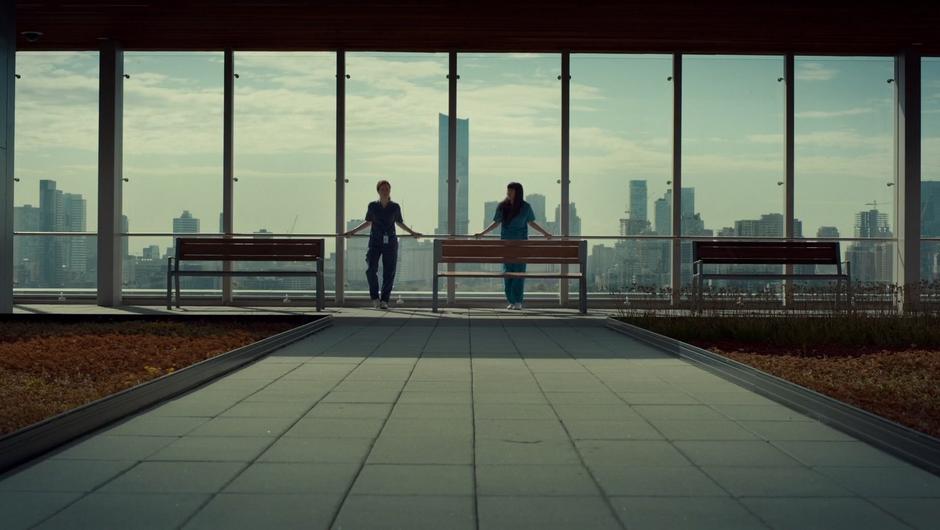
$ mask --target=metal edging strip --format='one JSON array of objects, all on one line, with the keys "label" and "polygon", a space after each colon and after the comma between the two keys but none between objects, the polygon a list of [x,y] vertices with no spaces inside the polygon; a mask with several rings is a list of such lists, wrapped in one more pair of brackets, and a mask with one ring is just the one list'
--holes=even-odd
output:
[{"label": "metal edging strip", "polygon": [[167,400],[192,390],[266,356],[275,350],[324,329],[332,324],[332,316],[326,315],[314,321],[228,352],[210,358],[180,370],[89,403],[34,424],[0,438],[0,480],[9,471],[15,469],[72,441]]},{"label": "metal edging strip", "polygon": [[689,361],[722,378],[773,400],[889,453],[935,475],[940,476],[940,439],[927,435],[812,390],[709,351],[609,317],[607,327],[671,354]]}]

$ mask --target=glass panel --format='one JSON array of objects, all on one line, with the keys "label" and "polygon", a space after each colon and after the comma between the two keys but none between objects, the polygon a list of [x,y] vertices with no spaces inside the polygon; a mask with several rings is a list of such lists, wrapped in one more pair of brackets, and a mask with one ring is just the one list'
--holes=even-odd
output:
[{"label": "glass panel", "polygon": [[[335,233],[335,71],[335,53],[277,53],[237,52],[234,57],[236,74],[234,99],[235,127],[235,175],[238,180],[235,186],[234,229],[236,233],[253,233],[263,230],[278,234],[307,233]],[[332,250],[333,239],[327,243]]]},{"label": "glass panel", "polygon": [[[223,57],[222,52],[126,52],[125,57],[125,73],[130,77],[124,81],[124,169],[123,206],[127,231],[140,232],[218,233],[221,222],[222,194],[222,159]],[[173,242],[163,238],[131,237],[129,241],[128,255],[143,259],[145,250],[157,245],[163,252]],[[128,279],[127,288],[143,288],[135,274]]]},{"label": "glass panel", "polygon": [[25,294],[30,292],[54,290],[61,292],[60,298],[70,296],[78,292],[92,293],[97,285],[96,246],[96,236],[15,236],[13,256],[14,264],[14,293]]},{"label": "glass panel", "polygon": [[[663,55],[574,54],[571,58],[571,197],[570,226],[572,235],[671,235],[672,120],[673,110],[672,86],[669,80],[672,73],[672,57]],[[669,296],[663,290],[670,285],[670,242],[662,240],[612,240],[589,241],[588,284],[593,297],[642,298]],[[572,283],[571,292],[576,293],[577,283]]]},{"label": "glass panel", "polygon": [[[16,139],[15,148],[14,230],[18,232],[94,232],[97,222],[98,52],[18,52],[16,60],[17,72],[15,102]],[[94,288],[96,284],[96,249],[93,237],[17,236],[14,243],[15,288]]]},{"label": "glass panel", "polygon": [[[795,61],[796,77],[795,91],[796,133],[795,156],[795,210],[806,236],[827,237],[893,238],[894,214],[894,84],[889,82],[894,77],[894,59],[889,57],[797,57]],[[864,282],[891,282],[895,276],[893,270],[895,246],[891,242],[863,241],[859,242],[842,242],[846,257],[851,263],[853,280]]]},{"label": "glass panel", "polygon": [[[447,150],[448,54],[391,54],[349,53],[346,57],[346,70],[350,77],[346,85],[346,154],[348,183],[346,187],[347,229],[362,224],[368,203],[377,199],[376,185],[379,180],[390,180],[393,200],[401,205],[404,222],[416,231],[425,234],[433,234],[442,218],[446,232],[447,206]],[[394,292],[430,292],[433,261],[433,243],[431,239],[415,240],[399,229],[400,243]],[[350,294],[366,294],[365,257],[368,244],[366,236],[347,240],[346,281]]]},{"label": "glass panel", "polygon": [[[123,245],[125,254],[123,275],[124,295],[133,295],[164,296],[166,291],[167,258],[173,255],[174,238],[168,237],[132,236],[123,238]],[[181,289],[189,294],[211,294],[215,296],[221,296],[221,279],[212,277],[188,277],[182,276],[180,281]],[[222,262],[183,262],[183,270],[222,270]],[[138,254],[129,251],[136,247],[142,248]]]},{"label": "glass panel", "polygon": [[[327,52],[305,53],[236,52],[234,56],[235,79],[234,108],[235,141],[234,150],[234,173],[237,180],[234,190],[234,232],[269,237],[273,234],[331,234],[335,232],[335,192],[336,54]],[[297,291],[314,289],[311,277],[240,277],[232,279],[236,295],[260,294],[268,291],[278,291],[277,296],[299,296]],[[312,265],[280,262],[235,264],[237,270],[284,270],[309,269]],[[335,238],[325,238],[328,257],[334,252]],[[332,289],[335,276],[329,275],[324,278],[328,289]]]},{"label": "glass panel", "polygon": [[[524,185],[525,198],[532,206],[537,222],[547,230],[559,233],[560,211],[560,56],[556,54],[461,54],[458,58],[460,77],[458,88],[458,147],[457,234],[478,233],[492,221],[498,202],[505,198],[507,184],[513,180]],[[503,294],[502,280],[458,278],[458,290],[469,292],[485,292],[500,298]],[[537,280],[526,280],[526,293],[545,292],[557,297],[559,282],[553,279]],[[558,266],[529,265],[529,272],[548,270]],[[464,265],[458,269],[479,270],[482,266]],[[501,265],[485,265],[482,270],[500,269]],[[530,228],[529,237],[538,235]]]},{"label": "glass panel", "polygon": [[[785,92],[782,57],[737,56],[684,56],[683,61],[683,113],[682,158],[683,207],[682,234],[689,236],[722,236],[755,238],[784,237],[784,120]],[[691,277],[691,255],[683,251],[682,276],[685,285]]]},{"label": "glass panel", "polygon": [[[922,59],[922,150],[921,227],[922,237],[940,238],[940,57]],[[922,244],[921,278],[931,282],[940,280],[940,241],[929,241]]]}]

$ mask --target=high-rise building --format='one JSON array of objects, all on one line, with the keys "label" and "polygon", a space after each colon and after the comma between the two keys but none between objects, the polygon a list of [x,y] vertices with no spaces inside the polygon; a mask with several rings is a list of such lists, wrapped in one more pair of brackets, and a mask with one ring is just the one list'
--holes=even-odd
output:
[{"label": "high-rise building", "polygon": [[[14,268],[14,284],[19,287],[33,287],[38,285],[41,262],[43,237],[15,237],[14,242],[13,258]],[[14,208],[14,231],[21,232],[39,231],[41,227],[41,209],[30,205],[19,206]]]},{"label": "high-rise building", "polygon": [[[469,119],[461,119],[457,118],[457,140],[456,175],[457,183],[456,234],[467,234],[469,227],[468,205],[469,195]],[[448,141],[449,137],[448,116],[444,114],[439,114],[439,164],[438,187],[438,219],[437,234],[449,234],[448,225]]]},{"label": "high-rise building", "polygon": [[546,215],[546,197],[541,194],[534,193],[526,196],[525,200],[529,203],[532,208],[537,223],[544,223],[548,222]]},{"label": "high-rise building", "polygon": [[629,183],[629,196],[628,219],[636,221],[648,221],[647,208],[648,201],[647,192],[647,180],[631,180]]},{"label": "high-rise building", "polygon": [[775,213],[763,214],[760,219],[754,220],[739,220],[735,221],[735,235],[739,237],[768,238],[775,238],[784,237],[784,219],[782,214]]},{"label": "high-rise building", "polygon": [[[940,237],[940,181],[926,181],[921,182],[921,237]],[[936,280],[940,274],[940,243],[933,241],[923,241],[921,247],[921,277],[925,280]]]},{"label": "high-rise building", "polygon": [[[89,252],[89,237],[50,237],[39,243],[40,248],[39,283],[48,287],[80,286],[86,282],[85,274],[88,270]],[[56,232],[80,232],[86,230],[86,202],[80,194],[64,193],[58,189],[55,180],[40,180],[40,230]]]},{"label": "high-rise building", "polygon": [[[672,189],[668,189],[662,198],[656,200],[654,206],[654,229],[657,235],[670,235],[672,232]],[[690,226],[694,227],[697,223],[694,221],[695,213],[695,198],[694,187],[683,187],[681,193],[681,216],[683,227]],[[683,231],[687,235],[694,235],[685,230]]]},{"label": "high-rise building", "polygon": [[[856,241],[851,244],[846,251],[846,260],[850,262],[853,280],[864,282],[892,282],[894,274],[894,244],[889,241]],[[856,238],[888,238],[892,237],[887,215],[874,208],[856,214],[854,228]]]},{"label": "high-rise building", "polygon": [[[581,236],[581,219],[577,212],[577,207],[575,202],[570,202],[569,209],[569,236]],[[561,206],[559,204],[555,209],[555,221],[552,223],[547,223],[551,226],[545,228],[552,232],[552,233],[560,235],[562,232]]]},{"label": "high-rise building", "polygon": [[[658,198],[654,203],[654,230],[657,235],[670,235],[672,219],[671,218],[671,197]],[[667,196],[672,194],[667,192]]]},{"label": "high-rise building", "polygon": [[819,238],[834,239],[840,237],[840,234],[838,228],[834,226],[821,226],[817,231],[816,237]]},{"label": "high-rise building", "polygon": [[482,229],[484,229],[490,225],[495,215],[497,209],[500,203],[499,201],[486,201],[484,204],[484,209],[482,225]]},{"label": "high-rise building", "polygon": [[200,233],[200,221],[198,218],[194,218],[189,210],[184,210],[181,215],[182,216],[173,219],[173,233]]}]

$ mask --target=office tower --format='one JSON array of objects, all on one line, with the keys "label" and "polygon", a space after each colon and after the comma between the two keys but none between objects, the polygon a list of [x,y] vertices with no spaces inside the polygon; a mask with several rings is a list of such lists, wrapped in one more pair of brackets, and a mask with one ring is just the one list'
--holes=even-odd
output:
[{"label": "office tower", "polygon": [[821,226],[817,231],[816,237],[829,239],[830,238],[839,238],[840,234],[837,227],[831,226]]},{"label": "office tower", "polygon": [[548,221],[546,214],[546,199],[544,195],[535,193],[526,195],[525,199],[531,206],[537,222],[540,223],[547,223]]},{"label": "office tower", "polygon": [[[41,262],[43,237],[15,237],[14,242],[13,258],[14,268],[14,284],[19,287],[38,287]],[[21,232],[32,232],[41,230],[41,209],[30,205],[14,207],[14,231]]]},{"label": "office tower", "polygon": [[179,218],[173,218],[173,233],[185,234],[186,233],[200,233],[200,220],[193,217],[189,210],[184,210]]},{"label": "office tower", "polygon": [[[921,182],[921,237],[940,237],[940,181],[925,181]],[[940,243],[933,241],[923,241],[921,247],[921,277],[925,280],[935,280],[940,274]]]},{"label": "office tower", "polygon": [[[670,200],[665,197],[657,199],[654,203],[654,232],[658,235],[670,235],[671,229],[671,205]],[[671,192],[667,192],[667,196],[671,196]]]},{"label": "office tower", "polygon": [[766,238],[776,238],[784,236],[784,220],[782,214],[774,213],[769,214],[763,214],[760,219],[754,220],[739,220],[735,221],[735,235],[739,237]]},{"label": "office tower", "polygon": [[[851,244],[846,251],[846,259],[851,263],[851,267],[853,280],[864,282],[892,282],[894,265],[894,244],[889,241],[856,241]],[[855,237],[862,238],[888,238],[892,237],[887,215],[874,208],[857,213],[855,217]]]},{"label": "office tower", "polygon": [[[129,237],[123,235],[122,240],[122,254],[125,259],[130,257],[129,248]],[[122,233],[129,233],[129,218],[125,215],[121,215],[121,225]]]},{"label": "office tower", "polygon": [[499,201],[486,201],[484,204],[484,209],[482,225],[482,229],[484,229],[490,225],[496,213],[498,207],[500,203]]},{"label": "office tower", "polygon": [[[49,237],[40,243],[41,250],[39,272],[39,280],[42,285],[56,287],[73,286],[82,280],[82,275],[87,271],[88,253],[88,243],[86,237]],[[53,232],[86,231],[86,204],[81,195],[61,192],[53,180],[40,180],[40,230]]]},{"label": "office tower", "polygon": [[[457,118],[457,139],[456,176],[457,180],[456,234],[467,234],[469,227],[468,207],[469,193],[469,120]],[[436,234],[449,234],[448,222],[448,116],[444,114],[439,114],[439,164],[438,187],[438,224]]]},{"label": "office tower", "polygon": [[[577,207],[575,202],[570,202],[569,209],[569,236],[581,236],[581,219],[577,212]],[[554,229],[553,232],[560,235],[562,232],[562,223],[560,205],[555,207],[555,222],[551,224]]]},{"label": "office tower", "polygon": [[[367,290],[368,286],[365,274],[367,268],[366,257],[368,249],[368,237],[351,237],[345,239],[346,243],[345,277],[346,287],[350,290]],[[351,230],[362,224],[363,219],[350,219],[347,223],[347,230]]]},{"label": "office tower", "polygon": [[636,221],[648,221],[647,208],[647,180],[631,180],[629,183],[629,196],[628,219]]}]

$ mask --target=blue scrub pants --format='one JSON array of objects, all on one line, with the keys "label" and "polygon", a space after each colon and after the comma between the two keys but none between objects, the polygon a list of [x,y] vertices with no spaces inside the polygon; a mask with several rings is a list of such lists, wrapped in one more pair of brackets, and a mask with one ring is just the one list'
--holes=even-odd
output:
[{"label": "blue scrub pants", "polygon": [[[504,283],[505,295],[508,302],[512,304],[519,303],[523,303],[524,293],[524,284],[525,280],[520,278],[505,278]],[[503,267],[504,272],[526,272],[526,264],[522,263],[505,263]]]},{"label": "blue scrub pants", "polygon": [[385,244],[380,243],[377,245],[370,244],[366,257],[367,265],[366,273],[371,299],[375,300],[380,298],[379,284],[377,275],[379,258],[382,260],[383,276],[381,290],[381,300],[385,302],[389,301],[395,277],[397,262],[398,246],[397,242]]}]

